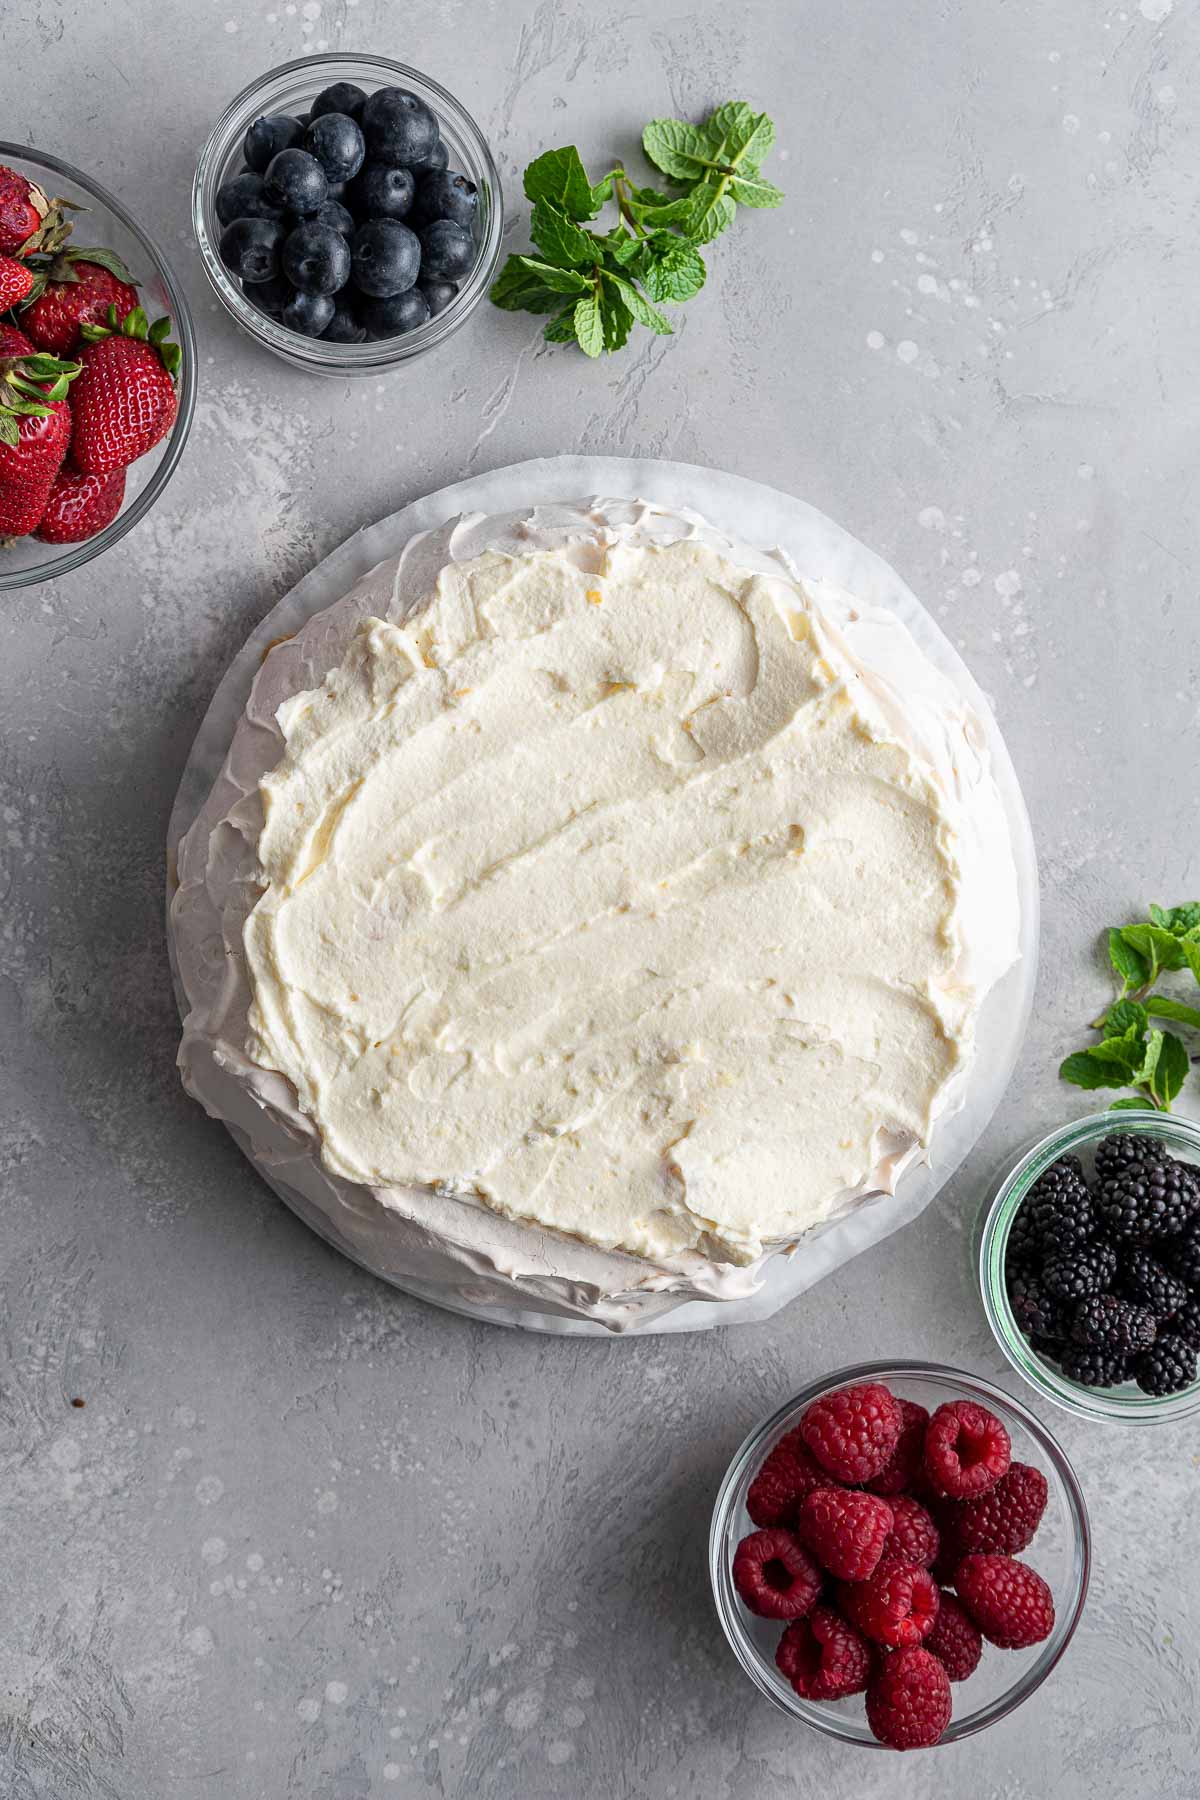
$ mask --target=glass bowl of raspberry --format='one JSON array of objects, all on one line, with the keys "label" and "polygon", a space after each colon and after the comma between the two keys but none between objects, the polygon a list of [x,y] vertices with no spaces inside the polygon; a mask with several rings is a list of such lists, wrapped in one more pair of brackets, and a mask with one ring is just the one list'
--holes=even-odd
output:
[{"label": "glass bowl of raspberry", "polygon": [[1056,1667],[1075,1632],[1087,1595],[1091,1555],[1087,1506],[1071,1464],[1053,1435],[1022,1404],[979,1377],[948,1367],[914,1361],[848,1367],[811,1384],[753,1430],[732,1459],[715,1503],[709,1542],[710,1578],[719,1619],[735,1657],[760,1693],[786,1714],[845,1744],[904,1749],[950,1744],[1002,1720],[1034,1692]]},{"label": "glass bowl of raspberry", "polygon": [[[6,514],[0,526],[0,592],[38,584],[69,574],[113,546],[148,514],[173,476],[187,443],[196,401],[197,355],[190,309],[183,290],[164,254],[143,226],[92,176],[48,152],[0,141],[0,166],[5,184],[28,183],[46,200],[69,202],[60,225],[70,227],[20,257],[45,285],[0,315],[0,361],[43,353],[78,368],[80,322],[104,322],[103,310],[91,303],[121,298],[121,317],[137,302],[152,322],[166,316],[181,353],[174,379],[174,409],[169,427],[123,468],[95,481],[97,491],[90,495],[71,474],[80,437],[75,378],[69,384],[64,405],[72,412],[72,440],[57,468],[51,499],[40,519],[28,516],[15,526]],[[114,267],[132,276],[136,294],[111,274]],[[69,485],[71,495],[64,506],[56,505]],[[102,261],[88,257],[94,249]]]},{"label": "glass bowl of raspberry", "polygon": [[1200,1410],[1200,1124],[1150,1109],[1121,1109],[1077,1119],[1033,1143],[1003,1175],[982,1218],[978,1270],[984,1307],[997,1342],[1010,1363],[1038,1393],[1081,1418],[1148,1426]]}]

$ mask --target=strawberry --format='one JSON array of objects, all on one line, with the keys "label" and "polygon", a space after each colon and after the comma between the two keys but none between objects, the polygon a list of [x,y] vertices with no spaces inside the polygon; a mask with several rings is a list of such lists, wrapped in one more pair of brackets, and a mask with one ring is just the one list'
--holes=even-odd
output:
[{"label": "strawberry", "polygon": [[14,326],[0,320],[0,359],[4,359],[34,355],[34,346],[24,333]]},{"label": "strawberry", "polygon": [[19,537],[31,532],[44,514],[56,477],[70,443],[72,423],[66,397],[70,381],[79,373],[80,365],[21,350],[10,341],[22,334],[4,329],[4,353],[0,358],[0,537]]},{"label": "strawberry", "polygon": [[38,346],[54,356],[67,357],[78,349],[82,324],[104,322],[110,305],[114,305],[119,323],[139,304],[135,282],[121,259],[106,249],[70,249],[60,252],[36,278],[34,297],[22,312],[22,327]]},{"label": "strawberry", "polygon": [[176,417],[177,401],[173,379],[182,361],[179,346],[166,340],[171,321],[163,316],[149,327],[144,311],[137,306],[118,324],[115,306],[109,305],[107,325],[84,324],[81,329],[86,344],[79,358],[83,367],[72,393],[75,462],[83,473],[106,474],[127,466],[152,448],[167,434]]},{"label": "strawberry", "polygon": [[57,250],[69,235],[70,227],[64,220],[61,209],[65,202],[50,199],[41,188],[8,166],[0,165],[0,254],[28,255],[37,250]]},{"label": "strawberry", "polygon": [[126,477],[124,468],[106,476],[80,473],[68,456],[53,483],[45,511],[34,533],[35,538],[47,543],[68,544],[82,541],[98,533],[118,515],[125,495]]},{"label": "strawberry", "polygon": [[5,255],[0,255],[0,311],[5,311],[25,300],[34,288],[34,274],[24,262]]}]

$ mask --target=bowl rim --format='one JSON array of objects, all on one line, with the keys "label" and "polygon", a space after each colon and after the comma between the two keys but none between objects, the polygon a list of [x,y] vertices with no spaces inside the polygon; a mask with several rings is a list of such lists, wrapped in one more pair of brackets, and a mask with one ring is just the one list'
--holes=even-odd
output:
[{"label": "bowl rim", "polygon": [[197,344],[191,312],[185,293],[168,259],[123,204],[98,181],[57,156],[32,146],[0,140],[0,158],[37,165],[80,187],[110,211],[143,248],[170,299],[173,330],[182,352],[181,374],[176,384],[177,410],[164,451],[146,483],[108,526],[91,538],[66,548],[62,555],[28,568],[7,570],[0,561],[0,591],[14,590],[55,579],[72,572],[114,545],[146,516],[175,472],[189,436],[196,405],[198,374]]},{"label": "bowl rim", "polygon": [[1031,1186],[1054,1161],[1109,1134],[1121,1132],[1159,1136],[1191,1151],[1200,1164],[1200,1123],[1150,1108],[1124,1108],[1081,1116],[1030,1143],[1002,1172],[982,1212],[977,1271],[984,1310],[996,1342],[1009,1363],[1030,1387],[1065,1411],[1088,1420],[1144,1427],[1175,1421],[1200,1411],[1200,1378],[1180,1393],[1159,1397],[1145,1394],[1137,1389],[1091,1389],[1074,1382],[1038,1355],[1021,1334],[1011,1311],[1004,1274],[1005,1251],[1011,1226]]},{"label": "bowl rim", "polygon": [[1018,1399],[979,1376],[950,1365],[912,1359],[906,1362],[872,1361],[843,1367],[810,1383],[747,1434],[732,1457],[714,1503],[709,1532],[709,1573],[711,1590],[724,1635],[738,1662],[762,1695],[782,1711],[825,1736],[857,1747],[884,1750],[890,1748],[851,1728],[851,1715],[838,1715],[798,1696],[764,1659],[743,1626],[732,1581],[731,1560],[723,1550],[734,1495],[751,1460],[761,1455],[763,1445],[802,1409],[824,1395],[856,1382],[925,1379],[960,1388],[965,1395],[1012,1414],[1051,1464],[1064,1492],[1071,1529],[1074,1589],[1065,1609],[1055,1594],[1056,1625],[1037,1657],[1001,1695],[961,1718],[953,1717],[934,1750],[974,1735],[1011,1714],[1042,1685],[1061,1660],[1073,1638],[1087,1598],[1092,1561],[1090,1520],[1083,1491],[1067,1454],[1051,1431]]},{"label": "bowl rim", "polygon": [[[411,65],[371,53],[330,51],[281,63],[255,77],[224,108],[200,151],[192,186],[191,223],[207,279],[233,320],[261,345],[310,372],[336,376],[382,374],[446,341],[467,319],[486,295],[499,259],[504,225],[504,205],[501,179],[491,148],[480,126],[462,102],[433,77]],[[295,77],[316,88],[322,70],[379,70],[385,86],[401,80],[422,90],[467,141],[480,166],[489,201],[487,227],[474,266],[450,305],[417,329],[390,339],[370,340],[360,344],[336,344],[289,331],[254,307],[226,271],[215,243],[215,197],[222,141],[242,116],[252,117],[259,93],[286,77]]]}]

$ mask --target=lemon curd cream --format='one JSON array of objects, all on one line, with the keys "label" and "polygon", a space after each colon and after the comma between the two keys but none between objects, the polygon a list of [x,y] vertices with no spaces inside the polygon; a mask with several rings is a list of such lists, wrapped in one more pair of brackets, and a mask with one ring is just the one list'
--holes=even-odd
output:
[{"label": "lemon curd cream", "polygon": [[215,791],[182,845],[171,922],[189,1007],[180,1059],[186,1084],[277,1180],[300,1191],[350,1253],[453,1297],[480,1294],[623,1327],[690,1299],[740,1297],[755,1287],[766,1258],[899,1180],[961,1097],[980,1000],[1017,953],[1016,879],[1007,828],[977,721],[900,624],[683,514],[631,502],[591,502],[496,518],[466,517],[421,537],[266,658]]}]

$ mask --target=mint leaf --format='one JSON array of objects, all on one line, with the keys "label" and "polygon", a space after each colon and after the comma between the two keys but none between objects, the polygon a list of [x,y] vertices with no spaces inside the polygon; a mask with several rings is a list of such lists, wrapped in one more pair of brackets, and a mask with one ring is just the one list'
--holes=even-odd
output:
[{"label": "mint leaf", "polygon": [[1200,942],[1186,937],[1180,942],[1186,963],[1196,980],[1200,983]]},{"label": "mint leaf", "polygon": [[690,194],[670,201],[666,201],[635,210],[640,223],[647,228],[656,229],[674,226],[684,227],[693,212],[693,198]]},{"label": "mint leaf", "polygon": [[526,265],[526,259],[510,256],[494,282],[490,291],[492,303],[505,310],[524,310],[536,313],[550,312],[561,305],[563,293],[545,282]]},{"label": "mint leaf", "polygon": [[756,114],[746,102],[729,102],[717,108],[708,121],[707,132],[716,145],[714,160],[720,163],[739,165],[756,170],[775,142],[775,127],[765,112]]},{"label": "mint leaf", "polygon": [[716,182],[700,182],[689,197],[687,211],[678,222],[685,231],[699,245],[710,242],[731,224],[736,215],[736,203],[726,191],[726,182],[723,178]]},{"label": "mint leaf", "polygon": [[1110,960],[1116,973],[1121,976],[1123,984],[1123,994],[1134,988],[1139,988],[1147,984],[1150,978],[1148,961],[1138,951],[1126,942],[1120,928],[1110,928],[1107,935],[1108,948]]},{"label": "mint leaf", "polygon": [[591,239],[576,223],[550,202],[545,200],[536,202],[531,215],[530,233],[536,245],[551,262],[563,266],[585,266],[595,262],[595,248]]},{"label": "mint leaf", "polygon": [[602,285],[599,296],[604,334],[604,346],[606,351],[611,352],[622,348],[627,341],[634,322],[633,314],[625,303],[620,293],[610,285]]},{"label": "mint leaf", "polygon": [[602,280],[616,287],[622,300],[635,320],[660,335],[672,335],[673,328],[664,315],[657,311],[632,283],[624,277],[606,269],[602,271]]},{"label": "mint leaf", "polygon": [[1150,1079],[1151,1092],[1164,1110],[1169,1110],[1171,1103],[1179,1094],[1190,1071],[1190,1060],[1183,1042],[1173,1033],[1151,1034],[1162,1039],[1154,1071]]},{"label": "mint leaf", "polygon": [[740,175],[730,180],[728,191],[735,201],[753,208],[773,208],[781,205],[785,197],[782,191],[757,173]]},{"label": "mint leaf", "polygon": [[706,277],[705,263],[693,244],[671,232],[656,232],[640,245],[636,273],[651,300],[683,302],[692,297],[704,284]]},{"label": "mint leaf", "polygon": [[1135,950],[1149,965],[1149,980],[1152,985],[1161,971],[1178,969],[1184,967],[1185,957],[1180,942],[1172,932],[1154,924],[1133,924],[1121,928],[1121,936],[1124,943]]},{"label": "mint leaf", "polygon": [[596,216],[602,201],[597,199],[577,149],[573,145],[562,148],[549,150],[529,164],[524,174],[524,192],[531,202],[546,201],[558,208],[572,219],[586,221]]},{"label": "mint leaf", "polygon": [[1147,1099],[1139,1098],[1126,1098],[1109,1103],[1107,1110],[1152,1110]]},{"label": "mint leaf", "polygon": [[[1152,995],[1147,998],[1143,1009],[1147,1014],[1168,1019],[1196,1030],[1200,1030],[1200,1010],[1161,995]],[[1129,1005],[1129,1002],[1121,1002],[1120,1005]]]},{"label": "mint leaf", "polygon": [[614,187],[619,171],[612,171],[591,187],[591,201],[593,210],[591,216],[595,216],[601,209],[605,203],[612,199],[614,191]]},{"label": "mint leaf", "polygon": [[575,306],[568,306],[554,319],[547,323],[543,332],[545,340],[551,343],[572,343],[576,341],[574,320]]},{"label": "mint leaf", "polygon": [[574,332],[580,347],[589,357],[597,358],[605,348],[605,337],[599,292],[593,289],[577,302],[574,312]]},{"label": "mint leaf", "polygon": [[1200,928],[1200,902],[1192,902],[1165,909],[1153,904],[1148,908],[1150,920],[1156,925],[1181,937],[1185,934]]},{"label": "mint leaf", "polygon": [[1095,1059],[1092,1050],[1083,1050],[1068,1056],[1059,1067],[1059,1075],[1061,1079],[1085,1089],[1120,1088],[1128,1085],[1128,1078],[1124,1071],[1115,1065]]},{"label": "mint leaf", "polygon": [[713,160],[713,145],[706,130],[675,119],[657,119],[647,124],[642,135],[643,148],[648,159],[666,174],[676,180],[688,182],[703,179]]},{"label": "mint leaf", "polygon": [[[1161,1037],[1162,1033],[1152,1033],[1150,1039],[1144,1039],[1142,1032],[1135,1025],[1119,1037],[1107,1038],[1099,1044],[1091,1047],[1088,1053],[1095,1061],[1126,1070],[1128,1080],[1142,1080],[1148,1077],[1141,1072],[1150,1053],[1154,1037]],[[1153,1055],[1158,1055],[1155,1047]]]},{"label": "mint leaf", "polygon": [[1121,999],[1110,1008],[1105,1018],[1103,1029],[1105,1038],[1121,1037],[1132,1028],[1136,1028],[1139,1037],[1146,1030],[1148,1023],[1148,1006],[1126,999]]},{"label": "mint leaf", "polygon": [[510,263],[515,263],[544,287],[557,294],[578,294],[583,292],[592,284],[575,269],[562,268],[525,256],[510,257]]},{"label": "mint leaf", "polygon": [[1133,1070],[1131,1080],[1134,1084],[1151,1086],[1163,1047],[1164,1035],[1161,1031],[1153,1030],[1149,1034],[1144,1044],[1141,1058]]}]

